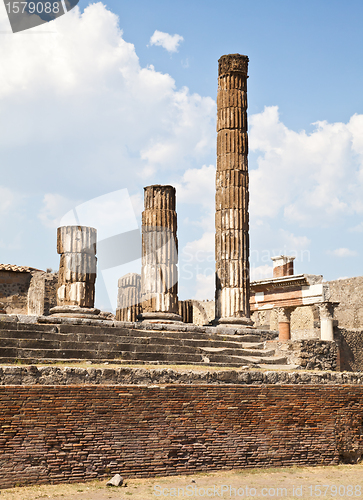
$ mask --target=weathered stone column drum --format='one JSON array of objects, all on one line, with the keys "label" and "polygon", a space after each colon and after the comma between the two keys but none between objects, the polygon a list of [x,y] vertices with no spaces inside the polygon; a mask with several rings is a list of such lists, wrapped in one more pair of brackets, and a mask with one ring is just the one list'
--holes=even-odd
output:
[{"label": "weathered stone column drum", "polygon": [[249,203],[248,172],[247,101],[248,56],[236,54],[222,56],[219,60],[219,76],[217,102],[217,162],[216,187],[216,318],[220,324],[243,325],[252,325],[250,318],[249,297],[250,293],[249,260],[249,220],[248,207]]},{"label": "weathered stone column drum", "polygon": [[144,210],[142,214],[142,271],[141,278],[142,300],[142,319],[147,320],[158,320],[181,321],[181,317],[178,313],[178,272],[177,265],[178,261],[177,222],[175,195],[175,187],[167,185],[153,185],[144,188]]},{"label": "weathered stone column drum", "polygon": [[141,275],[134,273],[129,273],[122,277],[118,281],[118,294],[116,316],[116,320],[128,322],[136,322],[141,311]]},{"label": "weathered stone column drum", "polygon": [[57,229],[57,251],[60,255],[60,262],[58,282],[57,303],[58,306],[77,306],[81,308],[94,308],[95,291],[96,271],[97,261],[96,254],[97,230],[91,227],[79,226],[64,226]]}]

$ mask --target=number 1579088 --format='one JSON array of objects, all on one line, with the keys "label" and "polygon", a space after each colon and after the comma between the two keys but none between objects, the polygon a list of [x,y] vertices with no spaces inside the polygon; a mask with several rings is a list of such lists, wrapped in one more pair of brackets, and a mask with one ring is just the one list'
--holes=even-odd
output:
[{"label": "number 1579088", "polygon": [[57,15],[60,11],[59,2],[24,2],[20,1],[18,2],[10,2],[5,4],[9,14],[27,13],[32,14],[43,14],[41,13],[50,14],[52,13]]}]

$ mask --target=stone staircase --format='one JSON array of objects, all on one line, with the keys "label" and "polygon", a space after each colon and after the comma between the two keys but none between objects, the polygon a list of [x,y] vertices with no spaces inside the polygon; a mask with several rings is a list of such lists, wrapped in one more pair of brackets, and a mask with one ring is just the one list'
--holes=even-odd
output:
[{"label": "stone staircase", "polygon": [[30,323],[3,316],[0,321],[0,363],[24,362],[33,364],[62,361],[77,362],[81,360],[88,360],[92,362],[104,362],[136,364],[174,364],[206,365],[238,367],[252,365],[256,367],[287,366],[287,357],[277,354],[274,349],[265,347],[265,342],[274,338],[276,333],[261,330],[239,329],[235,335],[230,329],[218,330],[212,327],[199,327],[192,325],[150,325],[104,321],[97,324],[93,321],[69,321],[43,317],[40,322]]}]

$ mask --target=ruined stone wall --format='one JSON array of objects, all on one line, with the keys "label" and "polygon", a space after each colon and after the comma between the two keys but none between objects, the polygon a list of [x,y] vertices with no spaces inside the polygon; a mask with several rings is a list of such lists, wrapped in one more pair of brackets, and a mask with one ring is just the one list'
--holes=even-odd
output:
[{"label": "ruined stone wall", "polygon": [[334,337],[340,348],[339,367],[341,371],[363,371],[363,329],[355,329],[335,328]]},{"label": "ruined stone wall", "polygon": [[339,306],[334,309],[334,319],[337,320],[339,328],[354,329],[363,328],[363,276],[356,277],[328,282],[330,290],[330,301],[335,302],[340,302]]},{"label": "ruined stone wall", "polygon": [[27,296],[32,274],[24,272],[4,271],[0,271],[0,302],[4,304],[7,314],[27,314]]},{"label": "ruined stone wall", "polygon": [[292,340],[288,341],[266,341],[267,347],[276,349],[279,354],[287,356],[289,360],[289,363],[294,364],[308,370],[335,370],[339,368],[338,363],[338,345],[336,342],[324,341],[313,339]]},{"label": "ruined stone wall", "polygon": [[0,386],[0,416],[2,423],[0,430],[0,487],[7,488],[19,484],[34,484],[44,482],[67,482],[107,477],[121,471],[124,477],[185,474],[229,468],[274,467],[297,465],[330,465],[345,461],[355,461],[363,455],[362,417],[363,403],[363,387],[359,385],[322,386],[318,385],[271,385],[245,386],[230,384],[227,391],[225,386],[200,385],[132,386],[128,385],[14,386]]},{"label": "ruined stone wall", "polygon": [[32,276],[28,292],[28,306],[26,314],[33,315],[48,315],[51,308],[57,306],[58,273],[48,273],[40,271],[32,273]]},{"label": "ruined stone wall", "polygon": [[193,300],[193,324],[201,326],[206,325],[215,319],[215,301],[201,301]]}]

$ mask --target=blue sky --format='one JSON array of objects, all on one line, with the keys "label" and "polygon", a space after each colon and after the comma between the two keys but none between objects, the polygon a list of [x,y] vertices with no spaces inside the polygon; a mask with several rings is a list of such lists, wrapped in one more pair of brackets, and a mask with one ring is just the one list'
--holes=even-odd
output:
[{"label": "blue sky", "polygon": [[[121,232],[139,225],[144,185],[166,182],[177,186],[180,260],[180,298],[213,298],[213,233],[217,60],[221,55],[236,52],[250,56],[248,88],[250,153],[250,184],[251,264],[253,279],[272,275],[271,256],[281,253],[297,254],[295,272],[322,274],[326,280],[362,275],[363,197],[363,69],[362,2],[312,1],[303,2],[272,1],[147,1],[91,3],[82,0],[72,12],[50,23],[19,34],[11,34],[4,7],[0,7],[0,158],[0,262],[57,269],[59,260],[56,250],[56,228],[71,209],[104,195],[108,209],[96,217],[101,233]],[[137,260],[129,268],[118,268],[98,276],[97,305],[107,309],[115,302],[117,277],[129,270],[137,271],[140,264]],[[131,213],[117,205],[117,196],[107,194],[120,190],[119,204],[127,191],[136,216],[126,224],[121,212]]]}]

